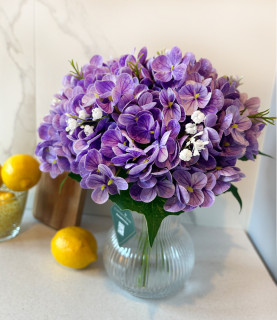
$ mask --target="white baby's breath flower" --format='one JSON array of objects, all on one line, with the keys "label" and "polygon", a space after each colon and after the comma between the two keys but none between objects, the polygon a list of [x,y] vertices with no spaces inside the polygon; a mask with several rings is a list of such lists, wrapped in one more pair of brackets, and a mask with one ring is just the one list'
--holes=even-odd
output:
[{"label": "white baby's breath flower", "polygon": [[79,118],[83,120],[84,120],[88,117],[90,116],[85,112],[87,111],[83,110],[80,110],[79,113]]},{"label": "white baby's breath flower", "polygon": [[94,127],[89,125],[85,125],[84,128],[84,132],[86,135],[87,136],[88,136],[94,132]]},{"label": "white baby's breath flower", "polygon": [[191,119],[197,124],[198,124],[204,121],[205,117],[205,114],[198,110],[196,112],[195,110],[191,116]]},{"label": "white baby's breath flower", "polygon": [[103,111],[99,108],[94,108],[92,111],[92,120],[95,121],[102,118],[103,114]]},{"label": "white baby's breath flower", "polygon": [[74,118],[70,118],[66,120],[68,126],[66,127],[66,131],[69,132],[70,135],[72,135],[74,131],[77,127],[77,120],[73,119]]},{"label": "white baby's breath flower", "polygon": [[190,161],[192,157],[192,152],[188,149],[184,149],[180,152],[179,157],[180,159],[184,161]]},{"label": "white baby's breath flower", "polygon": [[191,134],[195,134],[197,132],[197,128],[195,123],[187,123],[185,127],[185,129],[186,133]]},{"label": "white baby's breath flower", "polygon": [[204,141],[200,139],[199,139],[194,142],[193,143],[193,156],[195,156],[199,155],[201,150],[204,150],[206,145],[209,144],[209,141]]}]

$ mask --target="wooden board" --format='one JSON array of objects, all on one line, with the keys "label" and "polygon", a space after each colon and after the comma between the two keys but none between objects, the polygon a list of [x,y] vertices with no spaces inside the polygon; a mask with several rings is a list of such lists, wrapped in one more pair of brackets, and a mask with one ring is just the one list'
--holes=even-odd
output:
[{"label": "wooden board", "polygon": [[60,184],[67,175],[67,173],[62,174],[55,179],[52,179],[48,173],[42,173],[41,178],[36,190],[33,209],[33,216],[45,224],[56,229],[59,229],[68,226],[80,225],[81,218],[85,197],[85,190],[81,188],[78,182],[68,177],[63,186],[60,195],[59,190]]}]

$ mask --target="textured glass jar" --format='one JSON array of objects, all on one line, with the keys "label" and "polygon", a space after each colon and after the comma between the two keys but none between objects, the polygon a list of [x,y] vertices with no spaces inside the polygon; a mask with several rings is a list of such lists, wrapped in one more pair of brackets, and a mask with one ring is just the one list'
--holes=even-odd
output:
[{"label": "textured glass jar", "polygon": [[189,235],[180,221],[180,217],[171,215],[165,218],[161,225],[151,249],[148,239],[146,221],[144,215],[132,212],[136,227],[137,234],[121,247],[119,246],[114,228],[109,231],[104,247],[103,256],[105,268],[110,278],[121,287],[136,296],[144,298],[161,298],[172,294],[180,290],[184,285],[191,273],[194,265],[194,249],[192,241]]},{"label": "textured glass jar", "polygon": [[4,185],[0,188],[0,192],[10,193],[10,197],[6,199],[0,200],[0,242],[13,238],[19,233],[23,214],[25,207],[26,200],[28,191],[23,191],[19,192],[10,190]]}]

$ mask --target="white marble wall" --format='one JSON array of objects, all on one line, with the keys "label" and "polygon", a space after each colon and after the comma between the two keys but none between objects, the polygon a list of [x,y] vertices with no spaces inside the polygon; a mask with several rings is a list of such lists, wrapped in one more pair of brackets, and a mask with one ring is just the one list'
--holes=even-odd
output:
[{"label": "white marble wall", "polygon": [[[242,90],[248,92],[250,96],[259,96],[265,109],[269,105],[273,85],[275,65],[275,0],[249,0],[234,1],[220,0],[179,1],[143,0],[57,0],[0,0],[0,53],[2,72],[9,77],[0,77],[0,95],[4,97],[4,104],[2,99],[0,115],[2,120],[0,132],[0,162],[5,156],[23,149],[32,152],[35,138],[35,126],[38,126],[43,116],[48,110],[52,95],[60,89],[62,76],[70,70],[68,60],[73,58],[81,64],[86,63],[93,54],[102,54],[107,60],[111,55],[115,57],[146,45],[151,56],[158,50],[178,45],[183,51],[193,51],[198,58],[203,57],[209,58],[217,69],[219,74],[244,75]],[[251,210],[259,162],[249,163],[240,164],[248,178],[238,184],[244,203],[243,211],[238,215],[239,207],[230,195],[222,196],[212,208],[199,211],[196,216],[186,217],[202,224],[239,227],[246,226]],[[36,124],[33,123],[36,115]]]},{"label": "white marble wall", "polygon": [[35,113],[36,115],[35,100],[34,55],[34,0],[0,0],[0,100],[0,117],[1,121],[0,128],[0,164],[9,156],[16,153],[28,153],[33,154],[36,142],[35,132],[36,128]]}]

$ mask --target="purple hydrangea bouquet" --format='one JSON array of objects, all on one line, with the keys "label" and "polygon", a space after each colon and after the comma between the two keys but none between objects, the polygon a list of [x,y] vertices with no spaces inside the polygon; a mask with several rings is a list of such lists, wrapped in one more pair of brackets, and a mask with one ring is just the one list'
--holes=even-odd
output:
[{"label": "purple hydrangea bouquet", "polygon": [[158,53],[156,57],[147,58],[147,49],[142,47],[137,56],[129,54],[104,62],[102,57],[98,55],[93,56],[89,63],[80,68],[72,59],[71,64],[74,70],[63,78],[63,89],[54,97],[49,114],[45,116],[38,130],[39,136],[43,141],[37,145],[36,154],[41,162],[40,169],[51,174],[52,179],[65,171],[70,171],[69,176],[78,179],[82,188],[92,190],[91,199],[101,205],[109,199],[123,209],[128,209],[144,214],[147,222],[150,245],[152,245],[162,220],[169,215],[177,215],[184,211],[190,211],[198,207],[211,207],[217,196],[229,190],[241,201],[236,188],[231,184],[245,177],[237,165],[238,160],[254,160],[259,152],[257,139],[266,123],[274,123],[274,117],[268,117],[268,110],[259,112],[260,98],[249,98],[238,90],[241,80],[231,77],[218,77],[216,70],[207,59],[196,60],[194,54],[189,52],[183,55],[179,47],[173,47],[170,51]]}]

